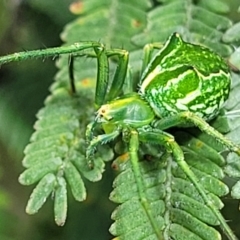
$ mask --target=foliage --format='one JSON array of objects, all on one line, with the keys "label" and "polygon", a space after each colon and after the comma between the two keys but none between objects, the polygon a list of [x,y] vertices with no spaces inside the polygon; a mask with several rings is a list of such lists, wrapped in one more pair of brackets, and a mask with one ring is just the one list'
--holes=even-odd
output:
[{"label": "foliage", "polygon": [[[61,56],[57,63],[59,70],[50,89],[51,93],[46,99],[43,107],[37,114],[38,119],[34,125],[35,131],[32,135],[29,145],[25,148],[23,164],[26,169],[19,178],[20,183],[27,185],[38,183],[31,195],[26,209],[29,214],[36,213],[50,195],[54,193],[54,210],[55,220],[58,225],[63,225],[66,219],[68,200],[68,189],[70,189],[75,200],[82,201],[87,197],[84,178],[94,182],[100,180],[104,171],[106,162],[116,158],[112,166],[119,172],[113,183],[114,188],[110,196],[111,201],[120,204],[111,215],[114,222],[110,228],[110,232],[121,239],[157,239],[156,230],[148,219],[140,201],[135,179],[127,155],[121,139],[117,139],[114,146],[100,146],[95,160],[95,168],[92,170],[87,167],[85,160],[85,127],[94,117],[94,109],[93,102],[96,73],[96,66],[95,59],[87,58],[81,56],[74,61],[74,73],[77,90],[77,96],[69,95],[68,56]],[[229,6],[221,0],[210,1],[170,0],[159,1],[155,6],[146,0],[137,1],[86,0],[71,5],[71,10],[76,14],[76,19],[66,25],[61,37],[65,44],[88,40],[100,41],[108,47],[116,47],[126,49],[130,52],[130,64],[133,70],[133,74],[137,80],[141,63],[142,47],[147,43],[159,41],[163,43],[172,32],[179,32],[185,40],[206,45],[225,57],[235,58],[234,64],[239,61],[239,55],[232,46],[239,47],[239,23],[233,24],[231,20],[223,15],[229,11]],[[193,185],[168,154],[164,150],[154,145],[142,144],[139,153],[141,161],[140,166],[144,180],[149,207],[154,214],[154,222],[164,233],[164,239],[204,239],[221,239],[221,233],[213,227],[219,226],[219,221],[202,199]],[[239,199],[239,181],[231,188],[224,181],[225,176],[240,179],[239,166],[239,157],[232,153],[228,153],[218,142],[195,129],[171,129],[170,133],[174,135],[184,152],[186,160],[204,188],[217,209],[221,210],[224,207],[220,197],[226,196],[232,189],[232,197]],[[224,133],[235,142],[239,142],[239,134],[240,128],[238,119],[228,113],[239,109],[238,89],[239,85],[239,75],[233,72],[233,81],[231,94],[225,108],[217,119],[211,123],[215,128]],[[115,58],[110,60],[113,72],[116,64]],[[225,152],[226,160],[220,153]],[[124,87],[128,92],[128,86]]]}]

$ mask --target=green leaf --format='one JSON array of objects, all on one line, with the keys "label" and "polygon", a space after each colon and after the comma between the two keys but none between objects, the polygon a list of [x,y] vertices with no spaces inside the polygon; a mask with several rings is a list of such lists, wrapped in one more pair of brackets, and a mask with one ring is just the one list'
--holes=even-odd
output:
[{"label": "green leaf", "polygon": [[55,221],[57,225],[62,226],[63,226],[66,220],[67,214],[67,188],[65,179],[62,177],[58,177],[57,180],[57,184],[58,182],[56,189],[54,193],[55,197],[54,198],[54,209]]},{"label": "green leaf", "polygon": [[240,48],[236,48],[232,55],[230,56],[229,61],[232,65],[238,69],[240,69]]},{"label": "green leaf", "polygon": [[77,155],[75,156],[80,156],[75,158],[74,157],[73,161],[78,170],[81,171],[84,177],[93,182],[99,181],[102,177],[102,174],[104,170],[105,164],[102,158],[99,157],[94,159],[94,168],[92,169],[87,165],[86,160],[84,155],[75,154]]},{"label": "green leaf", "polygon": [[46,174],[54,172],[57,172],[60,167],[62,164],[62,160],[59,158],[51,158],[49,159],[44,159],[44,161],[39,162],[35,164],[22,173],[19,178],[19,182],[24,185],[30,185],[38,181],[46,175]]},{"label": "green leaf", "polygon": [[180,225],[176,224],[172,223],[174,224],[171,224],[170,228],[171,234],[172,235],[174,239],[179,240],[185,240],[187,235],[188,240],[199,240],[203,239],[199,237],[195,234],[186,228]]},{"label": "green leaf", "polygon": [[226,165],[225,169],[225,173],[227,173],[227,175],[235,178],[240,178],[240,166],[239,157],[234,153],[230,153],[228,154],[226,159],[228,164]]},{"label": "green leaf", "polygon": [[240,199],[240,181],[238,181],[232,188],[231,192],[231,196],[236,199]]},{"label": "green leaf", "polygon": [[234,24],[231,28],[229,28],[223,36],[223,41],[227,43],[238,42],[240,41],[239,33],[240,31],[240,23],[238,23]]},{"label": "green leaf", "polygon": [[80,201],[82,201],[86,199],[86,190],[82,179],[79,173],[75,167],[71,162],[68,162],[65,167],[65,172],[66,178],[70,187],[72,191],[73,197],[74,195],[75,200]]},{"label": "green leaf", "polygon": [[26,208],[26,212],[29,214],[34,214],[38,212],[38,211],[42,206],[45,202],[48,197],[54,189],[56,182],[56,177],[51,172],[43,177],[33,191],[31,195]]},{"label": "green leaf", "polygon": [[[146,28],[143,33],[138,35],[133,38],[134,42],[141,47],[147,43],[156,42],[165,42],[168,36],[173,32],[178,32],[183,35],[185,40],[201,44],[211,48],[217,52],[224,56],[229,56],[232,51],[231,47],[225,44],[222,44],[221,39],[223,36],[223,31],[230,27],[232,23],[229,19],[223,16],[217,14],[199,5],[197,6],[190,1],[186,0],[172,0],[165,3],[156,8],[149,12],[148,17],[148,23]],[[220,1],[210,1],[215,6],[217,7],[220,6],[215,4]],[[161,29],[160,31],[156,31],[156,29]],[[203,1],[199,1],[200,4]]]},{"label": "green leaf", "polygon": [[[201,7],[191,4],[190,1],[167,1],[170,3],[158,7],[149,12],[148,24],[144,32],[138,35],[133,38],[134,42],[140,46],[150,42],[164,42],[170,33],[174,31],[179,31],[189,40],[204,44],[225,56],[229,56],[232,52],[231,47],[220,43],[225,30],[233,25],[230,20],[215,13],[224,10],[224,5],[220,6],[221,10],[212,12]],[[217,209],[221,209],[224,206],[219,197],[227,195],[230,189],[222,182],[225,175],[223,168],[226,163],[225,159],[218,153],[224,150],[224,147],[214,139],[209,138],[207,135],[195,130],[186,132],[184,128],[183,132],[173,131],[174,136],[181,145],[185,155],[185,159],[200,181],[199,182],[205,189]],[[200,211],[206,206],[196,190],[177,166],[173,172],[174,178],[171,180],[172,184],[171,188],[172,194],[169,198],[173,197],[172,203],[173,211],[176,215],[176,219],[181,219],[178,226],[172,218],[170,228],[171,239],[191,239],[221,239],[220,234],[211,227],[209,229],[206,224],[218,225],[219,222],[209,209]],[[136,188],[132,179],[129,179],[124,173],[128,171],[126,166],[121,166],[122,162],[118,160],[113,167],[122,171],[118,177],[122,176],[121,181],[115,181],[114,189],[111,195],[111,200],[121,204],[114,213],[113,218],[115,222],[110,229],[112,233],[122,239],[130,239],[135,232],[130,230],[118,218],[114,218],[120,208],[126,215],[134,210],[130,207],[133,198],[138,200]],[[218,130],[225,133],[231,131],[226,115],[223,111],[221,118],[215,120],[214,123]],[[158,192],[155,196],[161,198],[164,194],[165,185],[159,187]],[[152,161],[158,158],[153,149],[150,153]],[[150,230],[147,237],[140,234],[139,239],[151,239]],[[133,226],[140,232],[145,226],[143,222],[141,226]],[[179,202],[184,210],[177,211],[175,209]],[[195,214],[193,204],[195,203],[200,204]],[[185,225],[188,219],[192,225]],[[133,60],[133,66],[137,65],[137,61]],[[153,204],[152,197],[148,201]],[[124,219],[124,214],[122,214],[120,219]],[[166,240],[170,238],[169,236],[165,236]],[[237,100],[232,100],[235,105]],[[159,172],[163,169],[159,166]],[[143,179],[148,178],[144,174]],[[146,189],[146,193],[149,193],[149,189]],[[206,228],[203,234],[201,230]],[[164,207],[168,206],[166,201]],[[160,32],[155,30],[160,28]],[[237,98],[237,89],[235,95]],[[166,225],[169,222],[165,220]],[[207,37],[211,35],[211,39]],[[163,156],[160,161],[163,161]],[[130,224],[132,220],[127,223]],[[180,201],[183,200],[184,204]],[[144,149],[142,154],[144,155]]]},{"label": "green leaf", "polygon": [[[176,224],[177,227],[164,231],[165,238],[169,239],[183,234],[179,232],[183,227],[191,231],[191,235],[193,239],[220,239],[220,234],[214,229],[207,225],[219,225],[218,219],[205,204],[192,184],[190,184],[183,174],[176,174],[175,168],[178,168],[172,162],[171,158],[168,158],[167,165],[163,170],[161,163],[160,165],[158,159],[153,162],[141,162],[140,166],[142,170],[145,189],[149,208],[148,211],[152,212],[154,219],[159,227],[159,230],[164,229],[164,223]],[[116,163],[120,172],[114,182],[114,189],[110,196],[110,200],[122,204],[116,208],[112,216],[115,221],[110,230],[113,235],[117,235],[121,239],[134,239],[133,235],[139,239],[151,239],[155,235],[153,227],[147,224],[148,220],[142,204],[139,199],[139,197],[134,176],[129,162],[118,162],[118,159]],[[166,175],[169,167],[172,168],[174,175]],[[200,231],[204,228],[204,233]],[[199,179],[203,179],[201,175]],[[160,216],[165,217],[160,219]],[[189,185],[187,188],[185,184]]]},{"label": "green leaf", "polygon": [[[110,196],[110,199],[115,202],[122,203],[114,212],[112,217],[115,221],[110,230],[111,233],[120,237],[120,239],[136,239],[144,239],[150,236],[154,237],[156,233],[149,221],[145,211],[142,204],[139,199],[136,183],[131,167],[130,163],[131,162],[127,161],[123,171],[118,175],[113,184],[114,188]],[[151,204],[152,205],[148,204],[148,211],[153,212],[154,218],[160,231],[164,225],[164,220],[162,216],[165,208],[162,200],[160,196],[164,197],[164,190],[159,187],[165,179],[165,173],[153,165],[148,166],[147,164],[141,163],[141,170],[145,172],[143,178],[146,185],[146,194],[148,198],[147,201],[150,200]],[[142,168],[145,164],[146,169]],[[161,190],[162,194],[158,191]]]},{"label": "green leaf", "polygon": [[[195,233],[201,239],[221,239],[221,235],[218,232],[218,231],[213,228],[211,228],[197,219],[193,217],[189,214],[179,209],[172,209],[171,214],[171,218],[173,222],[178,224],[190,230],[190,231]],[[176,236],[178,232],[177,232],[173,234],[176,234]]]},{"label": "green leaf", "polygon": [[200,3],[203,6],[207,8],[212,11],[217,12],[215,13],[220,13],[224,14],[229,13],[230,9],[229,5],[223,1],[221,0],[214,0],[210,1],[206,0],[201,0]]},{"label": "green leaf", "polygon": [[209,159],[219,166],[223,166],[225,164],[225,160],[211,145],[207,144],[204,142],[204,138],[203,137],[202,142],[200,138],[193,137],[191,134],[187,133],[189,132],[177,131],[175,134],[175,136],[178,142],[182,145],[186,146],[186,148],[190,149],[194,152],[197,153],[198,157],[200,155],[201,158],[205,158]]},{"label": "green leaf", "polygon": [[[129,50],[135,48],[131,41],[131,37],[135,34],[141,31],[145,27],[146,23],[146,10],[151,7],[150,1],[139,1],[135,0],[129,1],[122,1],[118,0],[114,2],[110,0],[100,1],[96,0],[86,1],[86,0],[81,2],[81,10],[82,15],[74,21],[68,24],[61,36],[65,42],[72,43],[80,40],[82,41],[87,40],[88,42],[89,39],[99,41],[99,40],[108,46],[115,47],[124,46],[125,49]],[[116,34],[120,32],[123,34]],[[79,35],[81,37],[79,40]]]}]

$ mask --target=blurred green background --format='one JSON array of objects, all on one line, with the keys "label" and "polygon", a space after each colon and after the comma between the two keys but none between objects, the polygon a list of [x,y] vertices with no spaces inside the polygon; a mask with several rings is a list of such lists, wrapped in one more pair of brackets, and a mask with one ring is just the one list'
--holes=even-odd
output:
[{"label": "blurred green background", "polygon": [[[0,240],[17,240],[40,239],[57,240],[66,239],[70,240],[111,239],[108,229],[111,224],[110,215],[115,206],[108,200],[113,178],[112,171],[106,171],[103,181],[87,186],[89,193],[87,201],[83,203],[77,203],[70,197],[67,222],[64,227],[57,227],[54,222],[53,215],[53,203],[49,200],[37,215],[30,216],[25,213],[26,204],[33,187],[23,187],[18,182],[18,176],[24,170],[21,164],[24,148],[28,142],[33,129],[33,124],[36,120],[35,115],[42,106],[45,98],[48,94],[48,89],[56,73],[55,62],[51,59],[42,59],[20,63],[15,63],[1,66],[0,73]],[[0,0],[0,55],[21,51],[61,45],[60,34],[65,24],[75,18],[70,12],[68,7],[73,0]],[[226,209],[225,213],[228,219],[234,219],[230,209]],[[233,10],[239,6],[239,0],[231,0]],[[239,229],[238,221],[234,220],[234,229]],[[231,14],[232,19],[239,20],[240,16]],[[236,210],[238,202],[230,200]],[[234,210],[233,214],[239,219],[240,214]]]}]

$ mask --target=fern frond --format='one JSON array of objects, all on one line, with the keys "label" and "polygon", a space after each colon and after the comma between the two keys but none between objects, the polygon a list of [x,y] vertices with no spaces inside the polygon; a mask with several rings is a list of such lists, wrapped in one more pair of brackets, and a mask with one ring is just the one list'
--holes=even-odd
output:
[{"label": "fern frond", "polygon": [[222,0],[212,0],[214,1],[201,0],[199,3],[199,5],[203,6],[205,8],[209,9],[211,11],[222,14],[225,14],[229,12],[230,8],[228,4]]},{"label": "fern frond", "polygon": [[[169,156],[164,163],[160,159],[150,162],[142,161],[140,165],[145,186],[145,191],[150,208],[147,210],[153,213],[155,222],[163,233],[164,239],[186,239],[186,233],[189,239],[221,239],[220,234],[211,226],[216,226],[219,224],[218,220],[212,212],[206,205],[193,185],[189,181],[183,173]],[[120,173],[115,180],[113,185],[114,189],[110,196],[111,200],[121,204],[114,212],[112,217],[115,221],[110,229],[111,233],[121,239],[156,239],[155,229],[151,225],[140,201],[133,173],[129,162],[120,162],[118,158],[115,162],[120,170]],[[220,194],[225,195],[228,188],[221,182],[209,174],[199,170],[198,171],[196,166],[192,168],[195,174],[201,179],[206,178],[201,182],[208,190],[215,205],[220,209],[223,205],[218,197]],[[221,170],[215,165],[217,178],[222,176]],[[207,176],[211,182],[206,181]]]},{"label": "fern frond", "polygon": [[131,41],[131,37],[137,33],[143,30],[146,24],[146,10],[151,7],[150,1],[139,1],[135,0],[131,1],[124,1],[116,0],[118,1],[104,0],[106,1],[92,0],[88,1],[84,0],[86,1],[81,1],[81,9],[79,12],[80,16],[74,21],[67,25],[64,31],[61,36],[64,41],[69,43],[73,43],[77,41],[92,40],[100,41],[108,47],[123,47],[128,50],[135,48]]},{"label": "fern frond", "polygon": [[[148,23],[146,28],[143,33],[138,35],[133,38],[135,44],[142,46],[147,43],[154,42],[164,42],[169,35],[173,32],[178,32],[183,35],[185,39],[191,42],[195,42],[209,47],[224,56],[229,56],[232,51],[231,47],[221,42],[223,35],[223,31],[227,29],[232,26],[232,22],[227,18],[198,5],[193,4],[193,1],[189,0],[173,0],[169,1],[163,1],[166,2],[148,13]],[[203,1],[199,1],[200,4]]]},{"label": "fern frond", "polygon": [[[67,193],[66,182],[71,189],[73,197],[78,201],[83,201],[86,197],[86,190],[81,176],[83,176],[91,181],[96,181],[101,180],[105,165],[104,161],[110,160],[113,156],[112,149],[105,147],[100,147],[94,161],[94,169],[90,169],[85,160],[85,132],[87,124],[94,119],[94,94],[96,67],[95,59],[86,58],[81,60],[76,59],[74,62],[74,74],[77,91],[76,96],[71,95],[70,91],[68,70],[68,57],[64,56],[57,63],[60,70],[56,76],[56,80],[51,87],[51,95],[46,99],[44,108],[40,110],[37,116],[38,119],[35,125],[35,131],[32,136],[29,144],[25,150],[25,157],[22,164],[27,168],[19,178],[20,183],[24,185],[29,185],[39,182],[37,186],[33,191],[27,206],[27,212],[31,214],[36,213],[41,207],[51,193],[54,193],[54,202],[55,220],[58,225],[63,225],[66,219],[67,205]],[[132,1],[124,3],[121,1],[103,1],[82,1],[84,11],[81,16],[74,21],[69,23],[62,34],[63,40],[69,43],[87,40],[99,40],[108,45],[122,46],[130,48],[135,47],[130,43],[131,36],[142,30],[145,25],[145,9],[150,6],[148,1]],[[118,31],[125,32],[122,38],[118,38]],[[47,192],[43,189],[45,184],[49,187]]]},{"label": "fern frond", "polygon": [[[219,225],[219,220],[205,204],[196,189],[175,162],[169,157],[165,167],[159,165],[157,171],[167,178],[158,184],[158,190],[152,195],[147,195],[149,204],[151,207],[158,199],[160,207],[164,209],[160,219],[166,223],[158,223],[155,215],[155,220],[163,234],[164,239],[221,239],[220,233],[212,227]],[[177,31],[183,34],[187,40],[206,45],[224,56],[229,56],[233,51],[229,45],[222,43],[222,39],[226,30],[232,26],[232,22],[228,19],[218,14],[212,6],[206,4],[196,5],[191,1],[183,1],[174,0],[170,1],[161,1],[162,5],[154,9],[148,13],[148,23],[146,28],[143,33],[136,35],[133,39],[137,45],[142,46],[150,42],[164,42],[167,37],[173,32]],[[183,131],[171,131],[184,152],[186,161],[196,176],[214,205],[220,211],[224,205],[219,197],[226,196],[229,192],[229,187],[223,182],[226,172],[223,168],[227,164],[225,159],[219,153],[226,150],[220,143],[195,129],[185,130]],[[154,237],[154,229],[147,229],[147,237],[144,234],[147,227],[145,223],[132,225],[132,219],[124,218],[127,211],[138,219],[139,214],[137,210],[133,212],[130,202],[139,198],[134,182],[125,176],[125,171],[130,171],[123,167],[119,176],[123,176],[121,181],[115,181],[114,189],[111,195],[111,200],[121,204],[116,210],[112,216],[115,222],[111,227],[110,231],[120,239],[131,239],[132,234],[138,234],[134,231],[144,232],[139,235],[139,239],[156,239],[156,234]],[[224,110],[222,116],[213,121],[213,125],[219,130],[225,133],[231,131]],[[150,152],[151,158],[160,162],[164,161],[164,157],[155,155],[156,147],[152,147]],[[234,188],[232,194],[239,197],[238,191],[239,182]],[[148,179],[151,170],[143,175],[144,180]],[[141,163],[142,172],[148,163]],[[146,193],[149,193],[149,187],[145,181]],[[223,2],[221,12],[227,9]],[[132,202],[132,204],[138,205],[142,208],[141,203]],[[237,95],[231,93],[234,99]],[[154,209],[149,209],[149,211],[154,213]],[[229,239],[236,239],[232,235]],[[127,224],[132,227],[128,230]],[[123,190],[125,186],[127,195]],[[236,82],[232,84],[234,89]],[[134,59],[131,61],[136,64]],[[145,214],[142,218],[146,218]],[[128,182],[129,186],[125,183]]]},{"label": "fern frond", "polygon": [[[60,226],[64,223],[65,219],[57,215],[62,215],[66,208],[59,208],[58,205],[66,205],[67,199],[61,193],[66,194],[65,178],[68,183],[72,191],[74,198],[78,201],[83,201],[86,197],[86,192],[80,172],[86,177],[90,170],[87,166],[83,167],[75,164],[76,158],[83,163],[80,159],[84,159],[84,145],[82,139],[82,127],[80,119],[88,118],[83,112],[79,111],[81,103],[80,100],[87,104],[86,98],[79,98],[71,96],[67,90],[63,88],[58,88],[53,91],[51,96],[45,102],[45,107],[37,113],[38,120],[35,125],[35,132],[31,138],[31,142],[25,149],[25,156],[23,163],[27,170],[21,174],[19,180],[21,184],[28,185],[40,181],[38,185],[34,190],[30,198],[27,208],[27,212],[31,214],[37,212],[51,192],[56,192],[55,197],[55,209],[60,212],[56,213],[56,222],[59,218],[62,222],[57,222]],[[93,181],[100,180],[104,167],[102,159],[98,158],[101,168],[94,169],[95,173],[95,178],[91,177]],[[43,191],[47,184],[50,184],[47,192]]]},{"label": "fern frond", "polygon": [[[139,197],[135,178],[129,161],[119,164],[117,159],[115,163],[122,172],[118,175],[113,184],[114,188],[110,196],[110,200],[122,204],[113,212],[112,217],[115,221],[113,225],[111,226],[110,231],[113,235],[117,236],[121,239],[147,239],[156,236],[155,231],[151,225],[144,209],[139,199]],[[143,162],[141,164],[141,168],[146,186],[146,194],[151,202],[149,211],[153,212],[154,218],[158,225],[161,230],[164,225],[164,220],[162,216],[164,212],[165,208],[161,196],[164,197],[165,193],[164,189],[160,187],[166,177],[166,173],[162,169],[158,169],[153,165],[147,165]],[[147,168],[142,167],[145,164]]]}]

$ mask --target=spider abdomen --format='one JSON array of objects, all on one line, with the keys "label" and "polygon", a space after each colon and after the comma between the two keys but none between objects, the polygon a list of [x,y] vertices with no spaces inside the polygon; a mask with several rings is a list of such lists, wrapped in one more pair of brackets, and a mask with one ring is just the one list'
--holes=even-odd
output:
[{"label": "spider abdomen", "polygon": [[208,121],[216,117],[229,95],[231,81],[228,67],[224,60],[215,53],[208,49],[198,45],[194,45],[183,41],[178,34],[173,34],[160,51],[149,64],[142,78],[142,84],[140,89],[140,93],[150,105],[153,109],[156,115],[162,118],[185,111],[190,111]]}]

